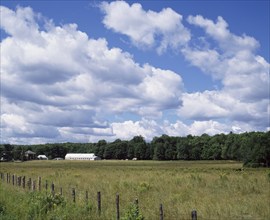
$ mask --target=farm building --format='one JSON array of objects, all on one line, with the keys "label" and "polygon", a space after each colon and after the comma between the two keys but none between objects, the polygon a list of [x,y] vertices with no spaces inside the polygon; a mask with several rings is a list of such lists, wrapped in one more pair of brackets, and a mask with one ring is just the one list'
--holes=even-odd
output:
[{"label": "farm building", "polygon": [[48,160],[47,156],[45,155],[39,155],[36,157],[40,160]]},{"label": "farm building", "polygon": [[29,150],[24,153],[27,161],[28,160],[36,159],[36,153],[32,151]]},{"label": "farm building", "polygon": [[66,153],[65,160],[101,160],[101,158],[97,156],[96,157],[94,153],[68,153],[67,155]]}]

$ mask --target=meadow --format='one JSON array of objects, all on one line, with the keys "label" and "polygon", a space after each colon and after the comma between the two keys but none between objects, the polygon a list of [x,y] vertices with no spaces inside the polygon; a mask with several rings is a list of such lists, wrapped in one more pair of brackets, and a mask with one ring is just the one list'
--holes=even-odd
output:
[{"label": "meadow", "polygon": [[[159,219],[159,205],[163,204],[164,219],[172,220],[185,219],[191,219],[191,211],[195,209],[198,215],[198,219],[270,219],[270,168],[242,168],[242,163],[231,161],[121,161],[102,160],[104,161],[37,161],[0,163],[0,172],[14,174],[34,179],[42,178],[42,192],[34,192],[0,181],[0,219],[106,219],[116,219],[116,196],[118,192],[120,199],[120,218],[127,219],[128,212],[132,212],[132,205],[137,197],[139,203],[139,212],[146,220]],[[46,197],[45,186],[45,179],[49,184],[54,183],[57,194],[62,186],[63,194],[59,201],[53,201],[52,208],[47,207],[45,213],[41,203],[50,203],[50,198],[48,198],[49,188]],[[101,191],[101,211],[100,216],[97,210],[97,191]],[[72,203],[72,188],[76,188],[76,203]],[[86,205],[85,194],[88,190],[89,199]]]}]

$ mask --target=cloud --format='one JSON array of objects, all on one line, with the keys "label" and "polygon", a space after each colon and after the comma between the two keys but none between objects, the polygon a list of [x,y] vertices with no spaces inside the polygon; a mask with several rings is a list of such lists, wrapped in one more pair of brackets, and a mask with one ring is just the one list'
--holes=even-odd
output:
[{"label": "cloud", "polygon": [[221,17],[218,17],[216,23],[199,15],[195,16],[189,16],[187,20],[191,24],[202,27],[209,39],[207,46],[193,45],[194,40],[192,39],[189,45],[181,50],[186,59],[193,65],[202,70],[205,74],[209,74],[215,80],[219,80],[223,87],[219,90],[199,92],[190,94],[183,94],[183,107],[180,108],[178,115],[192,119],[198,119],[202,120],[209,119],[227,119],[230,123],[235,122],[251,124],[254,129],[260,129],[264,130],[267,126],[268,111],[269,105],[269,63],[262,57],[256,54],[256,50],[260,45],[254,38],[245,35],[237,36],[229,31],[227,22]]},{"label": "cloud", "polygon": [[179,106],[181,96],[184,86],[182,80],[178,75],[173,72],[169,70],[165,70],[154,68],[148,65],[143,66],[148,73],[148,75],[138,87],[138,93],[140,92],[142,97],[147,100],[151,103],[157,104],[162,103],[162,106],[166,106],[168,108],[176,106]]},{"label": "cloud", "polygon": [[[184,87],[180,75],[172,71],[156,68],[148,64],[141,65],[135,62],[131,54],[123,51],[119,48],[109,48],[107,42],[104,38],[90,39],[86,33],[79,31],[76,24],[67,24],[60,26],[54,25],[52,21],[49,22],[30,8],[23,8],[19,7],[14,11],[5,7],[1,6],[1,16],[5,18],[1,22],[1,27],[9,36],[1,41],[1,111],[5,126],[1,127],[3,140],[9,139],[15,141],[16,134],[20,134],[18,141],[28,137],[36,137],[35,141],[52,140],[56,138],[60,140],[70,140],[77,141],[88,140],[85,133],[100,135],[106,134],[111,136],[110,127],[107,122],[108,115],[120,114],[126,112],[147,117],[146,111],[149,117],[160,116],[163,110],[170,108],[178,108],[181,104],[181,95]],[[45,132],[43,140],[40,135],[47,129],[52,132]],[[20,28],[12,24],[20,23]],[[13,121],[20,122],[17,126]],[[20,34],[27,33],[27,37]]]},{"label": "cloud", "polygon": [[223,123],[213,120],[207,120],[195,121],[190,124],[186,124],[178,120],[174,123],[170,122],[166,120],[162,123],[158,123],[153,120],[144,119],[137,121],[130,121],[132,120],[121,122],[111,124],[113,134],[112,139],[113,141],[117,137],[125,140],[129,140],[136,136],[140,135],[144,137],[146,141],[151,141],[153,137],[157,136],[161,136],[162,134],[166,134],[170,136],[186,136],[190,134],[193,135],[201,135],[205,133],[210,135],[214,135],[220,133],[230,133],[228,132],[240,133],[253,130],[252,126],[245,123],[234,122],[231,124]]},{"label": "cloud", "polygon": [[[245,35],[237,36],[229,31],[227,22],[220,16],[216,22],[199,16],[189,16],[187,20],[190,24],[203,28],[207,37],[200,38],[206,42],[203,46],[194,44],[195,35],[190,40],[190,32],[182,24],[182,16],[168,8],[158,12],[143,10],[140,4],[128,4],[119,0],[118,2],[102,3],[101,7],[105,14],[103,22],[107,27],[117,32],[127,35],[136,46],[155,48],[160,54],[168,49],[178,49],[190,63],[221,83],[221,89],[217,90],[189,93],[185,92],[184,83],[179,73],[155,67],[148,63],[142,64],[136,62],[131,54],[115,47],[109,47],[107,40],[103,38],[93,39],[79,29],[76,24],[55,25],[52,21],[35,12],[29,7],[17,7],[15,11],[1,6],[1,28],[9,36],[1,40],[1,141],[13,143],[79,142],[96,141],[100,139],[113,140],[117,138],[130,139],[136,135],[142,135],[149,141],[155,136],[166,134],[176,136],[208,134],[264,130],[268,128],[269,102],[269,63],[262,57],[255,53],[260,44],[253,38]],[[175,122],[166,120],[166,111],[172,112]],[[124,8],[127,13],[115,13]],[[132,115],[129,119],[120,115]],[[121,118],[115,122],[116,117]]]},{"label": "cloud", "polygon": [[14,114],[2,114],[1,117],[1,129],[3,129],[4,133],[4,141],[6,137],[7,138],[11,138],[15,136],[17,137],[15,138],[31,138],[35,137],[50,138],[57,138],[60,133],[58,131],[55,127],[50,127],[42,125],[34,125],[30,123],[27,122],[23,116]]},{"label": "cloud", "polygon": [[216,121],[210,120],[208,121],[196,121],[191,125],[190,129],[190,133],[194,135],[200,135],[204,133],[211,135],[222,133],[228,133],[229,128],[230,129],[226,124],[222,124]]},{"label": "cloud", "polygon": [[200,120],[208,120],[216,118],[221,118],[226,117],[229,115],[229,111],[228,106],[231,106],[232,102],[235,102],[231,98],[221,94],[217,91],[207,91],[207,90],[203,92],[189,93],[187,93],[183,94],[183,107],[180,108],[178,112],[179,116],[186,117],[191,119]]},{"label": "cloud", "polygon": [[200,15],[193,16],[189,15],[191,16],[188,16],[187,21],[191,24],[198,26],[204,29],[207,34],[215,40],[217,41],[221,49],[228,54],[237,52],[240,50],[247,50],[252,51],[256,49],[259,45],[258,41],[252,37],[244,35],[240,36],[235,35],[231,33],[228,29],[228,25],[226,21],[220,16],[218,16],[216,23],[209,19],[207,19]]},{"label": "cloud", "polygon": [[113,134],[117,137],[124,139],[130,139],[135,136],[142,135],[146,140],[150,140],[153,136],[157,136],[161,133],[161,129],[157,123],[153,120],[147,120],[143,119],[142,121],[138,121],[134,122],[129,120],[129,121],[122,122],[118,123],[112,123],[112,128]]},{"label": "cloud", "polygon": [[214,43],[209,42],[209,48],[203,48],[191,46],[181,49],[186,59],[206,73],[211,75],[215,80],[221,80],[224,92],[242,101],[247,102],[269,98],[268,88],[269,84],[268,76],[270,64],[262,57],[255,54],[255,49],[258,48],[259,44],[254,38],[244,35],[238,36],[232,33],[228,29],[228,25],[222,17],[218,17],[216,24],[212,20],[206,19],[199,15],[195,16],[189,16],[187,20],[189,23],[203,28],[207,35],[217,42],[218,47],[214,48]]},{"label": "cloud", "polygon": [[167,50],[168,48],[175,49],[179,48],[179,46],[184,45],[190,40],[190,35],[189,30],[186,29],[181,22],[182,22],[182,16],[174,11],[170,8],[166,8],[159,12],[155,12],[150,10],[146,11],[142,8],[141,4],[137,3],[130,5],[124,1],[109,2],[111,3],[105,2],[101,3],[100,8],[104,12],[105,16],[103,22],[106,28],[111,29],[116,32],[128,36],[133,44],[138,47],[155,47],[158,53],[160,54]]},{"label": "cloud", "polygon": [[[39,15],[34,13],[32,9],[33,8],[27,7],[23,8],[18,6],[16,12],[2,6],[0,6],[1,21],[1,28],[5,30],[8,34],[21,39],[26,39],[29,37],[34,38],[32,37],[39,33],[37,33],[38,25],[35,19],[39,17]],[[29,31],[25,32],[26,28]]]},{"label": "cloud", "polygon": [[179,117],[188,119],[193,120],[201,121],[216,120],[225,120],[228,125],[233,123],[248,124],[253,127],[254,130],[264,130],[268,126],[269,104],[269,100],[265,99],[259,100],[255,102],[244,102],[223,91],[208,91],[192,93],[191,94],[185,93],[183,95],[183,105],[179,108],[178,113]]},{"label": "cloud", "polygon": [[[168,36],[186,36],[186,40],[175,44],[183,46],[171,48],[179,48],[184,56],[190,63],[199,68],[204,72],[212,76],[214,80],[220,80],[223,86],[222,91],[213,91],[208,94],[208,98],[202,98],[207,94],[190,94],[189,97],[197,97],[195,101],[184,99],[185,105],[181,111],[186,111],[187,115],[194,119],[199,117],[204,118],[212,118],[221,117],[231,110],[230,106],[221,106],[211,101],[210,94],[229,97],[236,102],[239,100],[243,108],[249,108],[251,102],[260,102],[260,107],[265,101],[261,101],[269,98],[269,63],[262,57],[255,54],[260,45],[256,39],[245,34],[239,36],[230,32],[228,23],[219,15],[215,22],[200,15],[192,16],[188,16],[187,20],[189,24],[202,28],[205,32],[207,37],[200,37],[204,41],[203,45],[192,45],[197,40],[191,39],[190,30],[183,26],[182,21],[182,16],[169,8],[163,9],[161,12],[145,11],[140,4],[136,3],[130,5],[123,1],[118,1],[109,3],[103,2],[100,7],[105,14],[103,21],[104,25],[108,28],[128,36],[135,45],[153,47],[164,42],[170,42]],[[207,105],[212,111],[207,112],[205,108],[200,116],[201,107],[197,108],[200,105]],[[181,31],[174,27],[178,25],[181,26]],[[198,96],[202,97],[201,98],[198,105]],[[158,22],[160,17],[164,22]],[[264,103],[264,109],[268,108]],[[156,37],[161,34],[162,38]],[[250,116],[241,118],[252,118]],[[170,31],[174,29],[174,34]],[[189,110],[191,106],[195,107]],[[119,13],[123,11],[127,13]],[[175,39],[174,42],[179,42]]]}]

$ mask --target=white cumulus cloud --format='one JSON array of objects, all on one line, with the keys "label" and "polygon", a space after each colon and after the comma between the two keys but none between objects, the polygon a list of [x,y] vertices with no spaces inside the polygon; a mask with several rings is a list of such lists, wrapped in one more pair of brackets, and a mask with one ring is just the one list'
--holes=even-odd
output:
[{"label": "white cumulus cloud", "polygon": [[183,107],[180,108],[179,115],[186,116],[191,119],[198,118],[202,119],[221,118],[234,122],[251,124],[256,129],[265,129],[269,121],[267,120],[269,113],[267,110],[269,105],[269,71],[270,65],[264,58],[256,54],[256,50],[259,46],[259,42],[252,37],[245,35],[239,36],[230,32],[227,22],[221,17],[218,17],[216,22],[205,18],[200,15],[195,16],[189,16],[187,20],[191,24],[202,28],[210,39],[206,47],[191,44],[181,50],[186,59],[192,64],[200,69],[205,73],[211,75],[213,79],[221,82],[222,87],[220,90],[206,91],[183,95]]},{"label": "white cumulus cloud", "polygon": [[259,45],[258,41],[252,37],[244,35],[240,36],[234,34],[229,31],[227,22],[221,17],[218,18],[216,23],[199,15],[188,17],[188,22],[192,24],[200,27],[212,38],[217,42],[218,47],[214,47],[214,43],[210,48],[203,48],[190,46],[181,50],[186,58],[186,59],[206,73],[211,75],[214,79],[221,80],[224,87],[223,90],[227,93],[237,98],[242,101],[248,101],[264,99],[269,97],[268,89],[269,85],[269,71],[270,65],[263,57],[256,55],[255,50]]},{"label": "white cumulus cloud", "polygon": [[213,120],[206,120],[194,121],[190,124],[186,124],[178,120],[174,123],[166,120],[161,123],[158,123],[153,120],[144,119],[137,121],[132,121],[130,120],[122,122],[112,123],[112,141],[117,137],[125,140],[129,140],[136,136],[140,135],[144,137],[146,141],[151,141],[153,137],[158,136],[165,134],[171,136],[186,136],[190,134],[193,135],[201,135],[205,133],[211,135],[222,133],[230,133],[228,132],[240,133],[253,130],[252,126],[245,123],[234,122],[231,124],[223,123]]},{"label": "white cumulus cloud", "polygon": [[159,12],[155,12],[150,10],[146,11],[142,8],[141,4],[137,3],[130,5],[124,1],[116,1],[108,3],[104,1],[100,6],[101,10],[105,13],[105,18],[104,16],[103,22],[107,29],[111,29],[116,32],[123,34],[127,36],[131,39],[132,43],[139,47],[145,46],[150,47],[156,47],[158,53],[160,54],[167,50],[168,48],[175,49],[179,48],[179,46],[184,45],[190,40],[190,35],[189,30],[184,27],[182,23],[182,16],[174,11],[170,8],[166,8]]},{"label": "white cumulus cloud", "polygon": [[[93,39],[78,29],[77,24],[56,25],[50,20],[35,12],[29,7],[18,7],[14,10],[0,6],[1,28],[7,35],[1,42],[1,124],[1,141],[13,143],[37,143],[74,141],[79,142],[96,141],[100,139],[113,140],[117,138],[130,139],[136,135],[142,135],[148,142],[155,136],[166,134],[174,136],[209,134],[263,130],[269,129],[269,64],[263,57],[256,54],[256,49],[260,46],[256,39],[244,34],[240,36],[230,32],[228,23],[220,16],[215,22],[200,15],[187,17],[188,22],[203,29],[207,37],[203,38],[207,42],[203,47],[194,44],[190,32],[182,23],[182,16],[168,7],[159,12],[145,11],[139,3],[129,4],[123,1],[116,2],[104,2],[99,6],[105,14],[103,21],[106,27],[129,37],[136,46],[155,48],[160,55],[168,49],[180,50],[186,60],[221,83],[221,89],[190,93],[185,92],[184,83],[180,74],[168,69],[162,69],[147,63],[137,63],[131,54],[116,47],[109,47],[106,38]],[[166,111],[170,111],[175,122],[166,120]],[[125,114],[132,118],[120,117]],[[114,121],[118,116],[120,120]]]},{"label": "white cumulus cloud", "polygon": [[[86,33],[79,31],[76,24],[67,24],[60,26],[54,25],[52,21],[49,22],[30,8],[17,7],[14,11],[1,5],[1,27],[9,36],[1,41],[1,117],[4,123],[1,123],[2,140],[13,139],[20,132],[20,136],[41,138],[42,132],[47,129],[51,131],[46,133],[47,141],[57,137],[60,140],[87,140],[86,133],[100,135],[106,134],[111,135],[110,128],[107,122],[107,116],[124,112],[130,112],[137,115],[144,115],[146,111],[148,115],[161,115],[163,110],[170,108],[177,108],[181,103],[181,96],[183,89],[183,83],[180,75],[172,71],[156,68],[148,64],[139,64],[135,62],[131,54],[123,51],[119,48],[109,48],[106,39],[102,38],[96,39],[90,39]],[[27,33],[27,38],[20,33]],[[12,24],[20,23],[20,27]],[[15,121],[20,122],[16,125]]]}]

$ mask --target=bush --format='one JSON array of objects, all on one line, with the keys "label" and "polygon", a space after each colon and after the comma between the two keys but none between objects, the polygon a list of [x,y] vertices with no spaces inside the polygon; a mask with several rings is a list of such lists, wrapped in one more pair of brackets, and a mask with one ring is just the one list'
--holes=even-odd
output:
[{"label": "bush", "polygon": [[127,210],[123,218],[120,219],[122,220],[144,220],[144,218],[142,214],[141,214],[139,210],[138,205],[133,203],[133,204],[130,205]]},{"label": "bush", "polygon": [[259,163],[251,162],[246,163],[244,165],[245,167],[254,168],[262,167],[263,166]]},{"label": "bush", "polygon": [[58,207],[64,207],[66,204],[66,202],[63,197],[59,194],[54,195],[50,194],[40,194],[32,193],[28,202],[28,203],[30,207],[28,214],[29,219],[34,219],[39,216],[40,217],[47,215],[49,212],[54,210]]},{"label": "bush", "polygon": [[268,179],[269,183],[270,181],[270,170],[267,175]]},{"label": "bush", "polygon": [[5,206],[2,202],[1,200],[0,205],[0,217],[4,215],[6,211],[6,207]]}]

